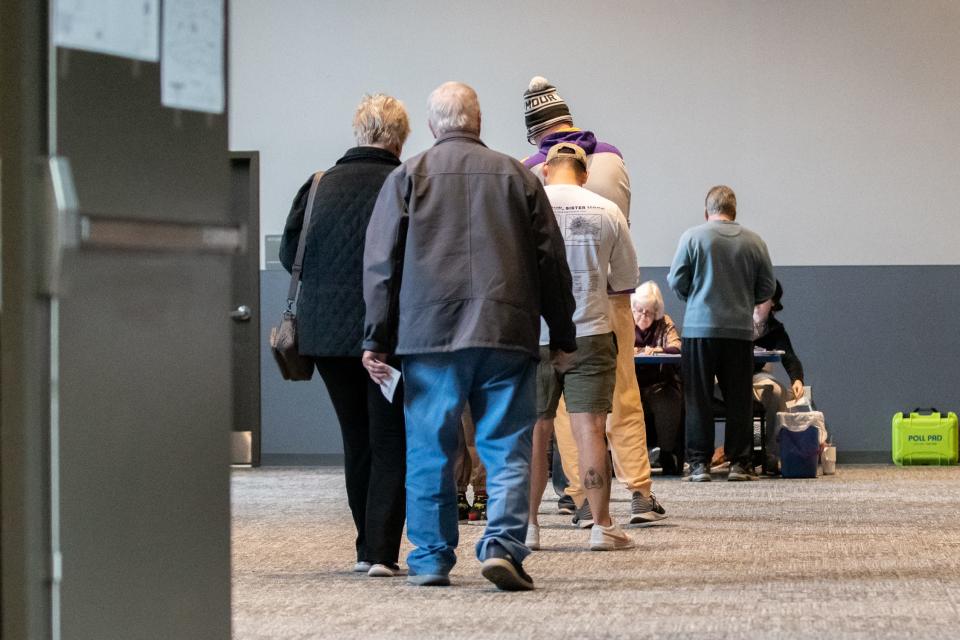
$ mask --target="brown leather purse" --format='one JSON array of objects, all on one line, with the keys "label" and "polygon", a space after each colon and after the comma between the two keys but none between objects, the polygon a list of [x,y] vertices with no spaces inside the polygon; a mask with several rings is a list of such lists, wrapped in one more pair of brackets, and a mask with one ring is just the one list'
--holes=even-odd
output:
[{"label": "brown leather purse", "polygon": [[312,358],[299,353],[297,331],[297,322],[295,308],[299,290],[306,239],[312,214],[316,191],[323,172],[318,172],[314,174],[309,193],[300,234],[297,251],[291,275],[291,280],[288,292],[286,309],[282,314],[280,324],[271,328],[270,340],[271,350],[284,380],[302,381],[311,380],[314,369],[314,362]]}]

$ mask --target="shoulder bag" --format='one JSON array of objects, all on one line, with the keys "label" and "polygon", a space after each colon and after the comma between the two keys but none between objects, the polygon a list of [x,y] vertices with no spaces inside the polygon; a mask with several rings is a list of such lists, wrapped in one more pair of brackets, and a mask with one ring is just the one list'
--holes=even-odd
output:
[{"label": "shoulder bag", "polygon": [[270,340],[271,350],[284,380],[302,381],[311,380],[314,369],[314,362],[311,357],[300,354],[298,348],[297,323],[295,311],[301,277],[304,252],[318,184],[324,172],[316,172],[313,178],[305,210],[288,292],[286,309],[282,314],[280,324],[271,328]]}]

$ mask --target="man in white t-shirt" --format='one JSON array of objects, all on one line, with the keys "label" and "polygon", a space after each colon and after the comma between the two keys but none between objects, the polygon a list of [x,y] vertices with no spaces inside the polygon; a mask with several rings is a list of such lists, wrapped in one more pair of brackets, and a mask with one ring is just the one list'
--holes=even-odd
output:
[{"label": "man in white t-shirt", "polygon": [[576,328],[577,351],[572,354],[572,367],[561,374],[550,360],[548,327],[541,321],[541,362],[538,368],[537,421],[534,431],[533,456],[531,463],[531,495],[527,545],[531,550],[540,548],[540,533],[537,515],[547,478],[547,451],[561,394],[565,400],[576,444],[582,485],[593,510],[594,524],[590,537],[590,548],[594,550],[628,549],[634,546],[633,542],[610,517],[609,506],[611,475],[608,467],[605,428],[607,415],[612,409],[617,363],[617,345],[610,318],[608,286],[614,290],[633,288],[638,284],[639,276],[636,254],[625,217],[615,203],[584,188],[587,177],[587,160],[585,151],[574,143],[562,142],[550,148],[544,166],[545,188],[564,239],[567,259],[571,274],[576,308],[573,318]]},{"label": "man in white t-shirt", "polygon": [[[615,202],[628,222],[631,218],[631,185],[622,154],[614,145],[597,139],[594,132],[577,128],[567,103],[544,77],[533,77],[524,95],[524,110],[528,141],[537,147],[538,152],[522,161],[543,181],[543,168],[549,149],[562,141],[582,147],[587,156],[588,177],[585,188]],[[667,517],[665,510],[653,494],[650,462],[647,449],[645,421],[632,350],[625,348],[618,353],[617,376],[612,409],[607,421],[607,435],[617,479],[632,493],[630,523],[653,522]],[[568,415],[561,400],[555,423],[556,450],[569,484],[565,490],[559,488],[565,483],[555,480],[553,486],[564,493],[557,505],[561,513],[570,513],[569,497],[576,505],[573,522],[582,529],[593,525],[589,501],[584,499],[576,462],[575,445]],[[611,290],[609,294],[612,329],[619,343],[625,346],[633,343],[635,329],[630,301],[632,290],[620,291]]]}]

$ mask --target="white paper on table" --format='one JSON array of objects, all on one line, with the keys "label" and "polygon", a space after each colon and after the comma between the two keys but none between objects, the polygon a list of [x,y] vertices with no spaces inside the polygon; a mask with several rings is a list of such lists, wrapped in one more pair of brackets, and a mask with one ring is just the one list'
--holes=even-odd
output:
[{"label": "white paper on table", "polygon": [[383,394],[389,403],[393,401],[393,397],[401,377],[401,372],[389,365],[386,365],[390,372],[390,377],[379,385]]},{"label": "white paper on table", "polygon": [[159,61],[159,0],[54,0],[53,39],[56,46],[108,54],[140,60],[154,62]]},{"label": "white paper on table", "polygon": [[224,9],[223,0],[165,0],[163,15],[163,40],[161,66],[161,104],[167,107],[213,113],[223,113],[225,105],[224,72]]}]

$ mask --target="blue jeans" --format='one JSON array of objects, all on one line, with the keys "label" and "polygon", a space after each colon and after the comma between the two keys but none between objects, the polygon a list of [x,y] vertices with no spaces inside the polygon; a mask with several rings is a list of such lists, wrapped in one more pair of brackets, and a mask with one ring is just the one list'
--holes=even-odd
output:
[{"label": "blue jeans", "polygon": [[448,574],[456,562],[455,550],[458,543],[455,468],[460,420],[465,402],[469,401],[476,428],[476,445],[479,456],[487,471],[488,526],[476,546],[477,558],[484,561],[491,543],[498,544],[520,563],[529,553],[525,541],[528,520],[529,480],[533,425],[536,419],[535,360],[527,353],[487,348],[473,348],[446,353],[407,355],[403,357],[407,446],[407,535],[414,548],[406,558],[411,574]]}]

